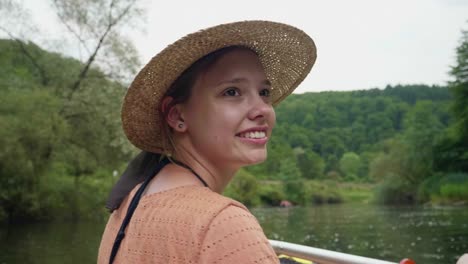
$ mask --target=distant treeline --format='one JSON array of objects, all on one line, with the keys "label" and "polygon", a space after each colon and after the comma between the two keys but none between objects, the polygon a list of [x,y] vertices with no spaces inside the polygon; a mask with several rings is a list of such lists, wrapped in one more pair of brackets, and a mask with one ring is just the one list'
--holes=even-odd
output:
[{"label": "distant treeline", "polygon": [[[388,86],[384,89],[377,89],[347,92],[326,92],[291,95],[276,109],[277,123],[270,143],[268,162],[241,170],[225,193],[251,205],[266,204],[277,205],[283,198],[300,205],[315,202],[338,202],[342,200],[336,183],[343,182],[377,184],[380,202],[407,202],[437,200],[468,200],[468,167],[466,115],[462,114],[467,109],[466,82],[455,82],[446,87],[418,85]],[[103,205],[108,191],[127,163],[138,152],[126,140],[120,126],[120,107],[126,86],[110,79],[94,67],[84,79],[79,79],[83,65],[76,60],[43,50],[35,44],[8,40],[0,40],[0,187],[0,219],[36,219],[93,217],[104,210]]]},{"label": "distant treeline", "polygon": [[[257,175],[269,179],[291,179],[295,177],[300,177],[312,179],[328,177],[335,177],[351,180],[369,180],[369,165],[372,160],[381,149],[380,145],[385,141],[400,135],[409,130],[419,122],[431,128],[431,134],[435,134],[448,126],[452,119],[449,110],[451,95],[447,87],[416,85],[388,86],[382,90],[377,89],[347,92],[329,92],[294,94],[289,97],[276,109],[277,117],[277,126],[274,130],[273,140],[270,146],[271,150],[268,162],[263,165],[248,169]],[[297,171],[290,171],[285,175],[281,174],[286,167],[297,168]]]}]

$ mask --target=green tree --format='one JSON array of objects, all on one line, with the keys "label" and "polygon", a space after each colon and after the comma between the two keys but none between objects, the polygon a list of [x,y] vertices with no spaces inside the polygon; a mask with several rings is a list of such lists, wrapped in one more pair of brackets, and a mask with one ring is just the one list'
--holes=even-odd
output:
[{"label": "green tree", "polygon": [[41,193],[40,186],[45,174],[50,168],[53,155],[53,149],[61,143],[69,130],[65,121],[57,112],[61,105],[59,99],[47,92],[36,89],[28,93],[21,91],[3,91],[0,100],[0,143],[1,147],[0,152],[0,215],[6,215],[12,220],[19,217],[40,217],[44,209],[40,199]]},{"label": "green tree", "polygon": [[407,159],[405,161],[407,173],[405,173],[405,177],[411,184],[419,184],[423,180],[431,176],[433,172],[434,147],[443,128],[443,126],[437,117],[436,113],[437,109],[431,101],[418,101],[413,108],[408,114],[404,122],[406,128],[403,134],[403,142],[408,146],[406,155]]},{"label": "green tree", "polygon": [[429,101],[421,101],[416,103],[414,107],[408,114],[405,119],[405,131],[401,136],[384,142],[382,146],[382,152],[371,162],[369,174],[375,179],[381,179],[389,176],[402,178],[402,181],[414,187],[433,174],[433,161],[434,157],[433,148],[443,127],[434,113],[435,109],[433,103]]},{"label": "green tree", "polygon": [[[2,158],[0,174],[0,184],[3,191],[1,207],[10,219],[26,217],[45,217],[53,196],[68,188],[66,194],[56,199],[53,203],[58,206],[67,196],[69,209],[77,215],[81,210],[76,202],[82,197],[82,183],[89,184],[83,187],[91,186],[86,178],[99,170],[118,168],[123,161],[128,159],[132,149],[126,141],[120,126],[119,110],[125,89],[118,83],[109,81],[97,69],[91,69],[92,76],[101,76],[97,78],[89,78],[83,81],[80,90],[76,92],[72,101],[63,101],[62,88],[70,83],[70,73],[82,66],[77,60],[63,58],[58,54],[45,52],[33,44],[24,45],[27,50],[49,62],[47,70],[50,78],[47,86],[43,86],[40,75],[37,69],[13,40],[0,40],[0,62],[3,70],[0,74],[0,90],[2,94],[0,110],[0,123],[2,127],[2,138],[0,154]],[[50,193],[54,187],[53,182],[59,183],[51,175],[56,175],[62,177],[63,186],[55,189],[55,194]],[[17,201],[18,206],[11,210],[11,201]],[[74,188],[67,187],[68,182],[74,184]],[[16,171],[12,168],[21,168],[21,171]],[[49,184],[44,184],[46,177]],[[18,174],[22,176],[13,177]],[[66,178],[72,176],[71,180]]]},{"label": "green tree", "polygon": [[297,164],[296,160],[294,156],[289,157],[291,158],[285,159],[280,161],[280,165],[279,170],[276,174],[275,178],[277,179],[284,180],[297,180],[301,178],[302,178],[301,172],[298,167]]},{"label": "green tree", "polygon": [[348,179],[355,179],[359,177],[358,173],[361,166],[361,160],[359,155],[353,152],[346,152],[341,158],[339,162],[340,170]]},{"label": "green tree", "polygon": [[439,170],[456,172],[461,171],[468,172],[468,31],[463,31],[460,43],[456,50],[457,59],[456,64],[451,70],[450,73],[454,78],[455,80],[449,83],[451,92],[452,92],[454,98],[452,106],[452,110],[455,120],[454,124],[446,131],[446,135],[439,143],[436,148],[437,157],[436,162],[436,166]]},{"label": "green tree", "polygon": [[[2,68],[10,68],[13,74],[5,75],[0,83],[2,92],[22,88],[23,93],[34,93],[35,89],[42,90],[59,102],[55,111],[50,113],[50,118],[51,136],[61,125],[57,120],[63,121],[67,132],[56,137],[36,138],[41,142],[34,142],[34,137],[26,145],[23,141],[13,141],[7,142],[14,148],[22,144],[27,146],[26,152],[43,151],[38,145],[47,145],[47,151],[39,157],[41,166],[47,167],[54,163],[66,164],[64,172],[74,177],[74,187],[70,195],[75,203],[80,196],[80,187],[83,176],[91,175],[101,168],[116,168],[133,150],[125,140],[120,125],[119,111],[122,97],[125,91],[123,86],[115,80],[129,82],[129,77],[134,75],[139,64],[137,52],[132,42],[121,33],[130,27],[134,29],[139,22],[144,9],[140,7],[137,0],[86,0],[82,1],[64,0],[50,0],[58,21],[64,28],[63,42],[72,42],[80,49],[80,54],[74,54],[79,60],[65,59],[61,55],[46,52],[29,42],[39,36],[40,28],[16,26],[18,25],[35,25],[30,20],[27,9],[18,2],[9,0],[0,0],[0,30],[6,33],[12,41],[7,51],[2,50],[2,60],[7,55]],[[9,110],[1,115],[13,114],[13,119],[24,118],[14,111]],[[30,134],[44,134],[40,127],[31,128]],[[35,77],[25,82],[21,81],[20,75]],[[34,171],[24,177],[36,178],[38,173]],[[78,206],[71,206],[72,211],[78,217]],[[42,109],[28,109],[31,116]],[[24,156],[21,162],[27,163],[28,159]],[[28,85],[19,86],[22,82]]]},{"label": "green tree", "polygon": [[315,179],[322,178],[325,166],[324,160],[316,153],[312,151],[305,151],[301,149],[296,155],[298,167],[301,172],[302,177],[309,179]]},{"label": "green tree", "polygon": [[374,180],[378,181],[382,181],[389,177],[395,177],[404,178],[407,171],[405,168],[405,164],[404,160],[406,159],[407,147],[400,139],[389,139],[381,143],[381,152],[377,153],[370,163],[369,168],[369,176]]}]

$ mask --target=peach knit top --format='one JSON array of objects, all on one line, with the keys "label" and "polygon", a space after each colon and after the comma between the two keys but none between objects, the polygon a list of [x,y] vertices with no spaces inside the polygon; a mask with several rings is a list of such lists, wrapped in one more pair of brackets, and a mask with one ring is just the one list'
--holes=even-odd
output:
[{"label": "peach knit top", "polygon": [[[216,193],[205,187],[195,186],[185,186],[143,196],[126,230],[126,235],[116,256],[114,263],[136,263],[140,264],[153,263],[173,263],[212,264],[227,263],[244,264],[257,263],[278,264],[279,260],[274,252],[255,217],[240,203]],[[98,264],[108,264],[111,250],[118,230],[125,216],[129,203],[139,186],[139,184],[111,215],[104,232],[98,254]]]}]

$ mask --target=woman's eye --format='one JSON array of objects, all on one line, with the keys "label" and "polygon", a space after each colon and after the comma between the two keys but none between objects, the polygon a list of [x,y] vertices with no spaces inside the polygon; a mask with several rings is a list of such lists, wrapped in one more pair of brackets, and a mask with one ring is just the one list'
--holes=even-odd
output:
[{"label": "woman's eye", "polygon": [[261,95],[259,96],[270,97],[271,91],[270,89],[262,89],[259,94]]},{"label": "woman's eye", "polygon": [[228,89],[224,92],[225,97],[226,96],[240,96],[239,90],[236,88],[230,88]]}]

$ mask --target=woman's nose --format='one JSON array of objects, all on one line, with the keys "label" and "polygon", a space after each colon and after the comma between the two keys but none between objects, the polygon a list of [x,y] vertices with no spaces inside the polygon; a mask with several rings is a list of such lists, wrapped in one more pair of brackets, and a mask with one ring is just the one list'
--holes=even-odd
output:
[{"label": "woman's nose", "polygon": [[261,119],[265,119],[272,115],[273,109],[272,105],[271,104],[265,97],[258,95],[251,100],[250,109],[249,108],[248,118],[252,120]]}]

